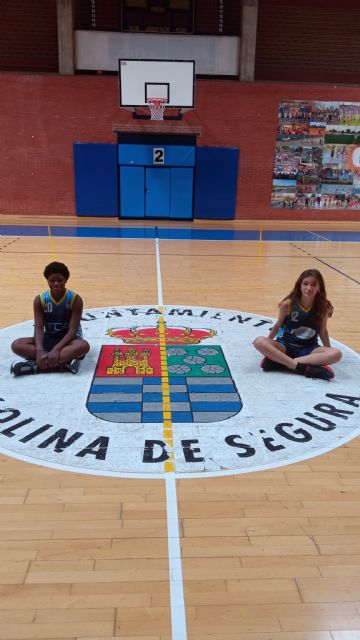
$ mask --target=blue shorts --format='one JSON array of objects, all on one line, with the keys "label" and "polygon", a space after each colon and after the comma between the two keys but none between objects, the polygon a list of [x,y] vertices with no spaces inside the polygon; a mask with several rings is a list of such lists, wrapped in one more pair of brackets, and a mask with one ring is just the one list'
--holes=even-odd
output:
[{"label": "blue shorts", "polygon": [[309,343],[303,345],[299,345],[289,344],[282,338],[277,338],[276,341],[285,347],[286,353],[290,358],[295,358],[302,357],[308,355],[313,352],[316,348],[320,346],[317,341],[313,341]]}]

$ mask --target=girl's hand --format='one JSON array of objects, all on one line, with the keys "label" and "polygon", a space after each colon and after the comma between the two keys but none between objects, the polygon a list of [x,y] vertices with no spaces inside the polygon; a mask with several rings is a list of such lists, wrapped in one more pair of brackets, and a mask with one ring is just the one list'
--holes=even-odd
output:
[{"label": "girl's hand", "polygon": [[41,370],[44,370],[48,368],[48,363],[47,358],[48,354],[45,352],[42,352],[38,353],[36,358],[36,362],[38,366]]},{"label": "girl's hand", "polygon": [[47,359],[48,367],[51,368],[55,368],[59,363],[59,359],[60,351],[61,350],[53,348],[47,355]]}]

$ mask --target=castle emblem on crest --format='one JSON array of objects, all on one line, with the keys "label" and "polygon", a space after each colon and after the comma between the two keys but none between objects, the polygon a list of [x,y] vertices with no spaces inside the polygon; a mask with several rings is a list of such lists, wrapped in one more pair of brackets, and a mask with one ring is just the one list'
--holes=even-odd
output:
[{"label": "castle emblem on crest", "polygon": [[145,348],[142,352],[138,352],[135,348],[130,348],[127,352],[123,352],[117,347],[112,353],[114,359],[111,366],[107,367],[106,374],[109,375],[124,375],[128,369],[134,368],[136,375],[153,375],[153,368],[148,363],[148,358],[151,354],[151,350]]}]

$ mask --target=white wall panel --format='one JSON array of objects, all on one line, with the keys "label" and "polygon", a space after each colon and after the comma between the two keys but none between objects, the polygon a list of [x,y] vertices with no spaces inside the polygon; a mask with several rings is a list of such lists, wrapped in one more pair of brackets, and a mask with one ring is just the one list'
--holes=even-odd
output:
[{"label": "white wall panel", "polygon": [[195,71],[197,75],[204,75],[237,76],[239,72],[239,53],[240,39],[236,37],[224,36],[215,36],[150,34],[92,31],[75,31],[75,65],[77,70],[117,71],[119,58],[159,59],[164,60],[195,60]]}]

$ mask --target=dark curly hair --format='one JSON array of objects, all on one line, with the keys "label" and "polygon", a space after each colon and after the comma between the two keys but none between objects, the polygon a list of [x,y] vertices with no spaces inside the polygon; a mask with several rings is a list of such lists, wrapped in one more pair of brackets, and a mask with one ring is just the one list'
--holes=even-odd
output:
[{"label": "dark curly hair", "polygon": [[68,267],[64,264],[60,262],[56,262],[52,262],[45,267],[43,274],[46,279],[48,279],[51,275],[55,273],[59,273],[64,276],[65,280],[69,280],[70,274]]},{"label": "dark curly hair", "polygon": [[302,272],[296,281],[292,290],[281,302],[289,299],[293,302],[301,300],[301,284],[304,279],[310,277],[314,277],[317,281],[319,285],[319,290],[315,297],[311,312],[311,317],[317,329],[319,329],[324,318],[325,317],[331,317],[333,313],[333,307],[331,303],[327,298],[326,290],[323,275],[316,269],[309,269]]}]

